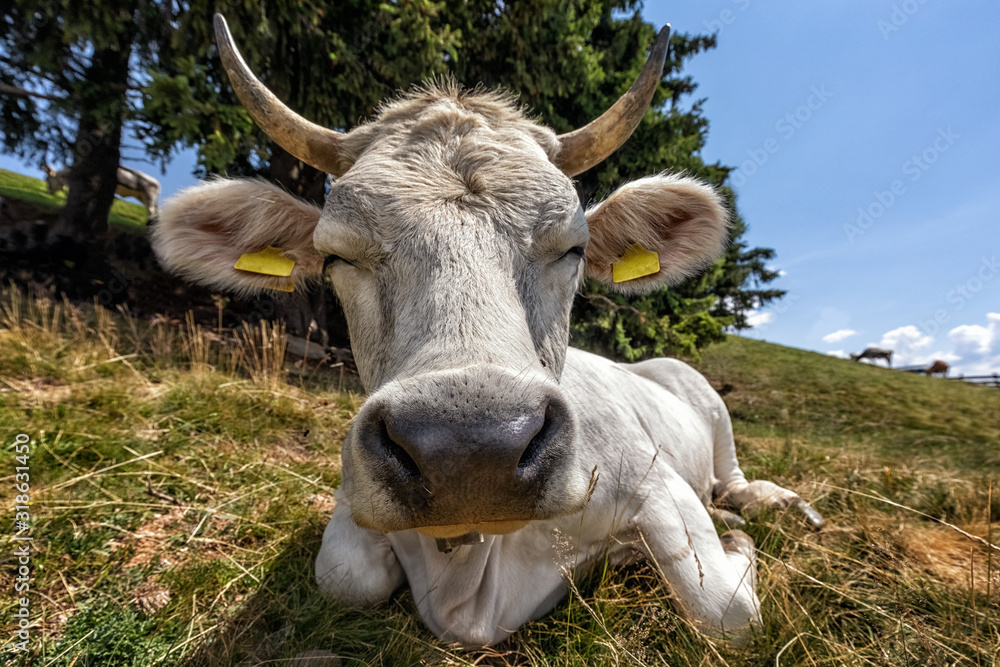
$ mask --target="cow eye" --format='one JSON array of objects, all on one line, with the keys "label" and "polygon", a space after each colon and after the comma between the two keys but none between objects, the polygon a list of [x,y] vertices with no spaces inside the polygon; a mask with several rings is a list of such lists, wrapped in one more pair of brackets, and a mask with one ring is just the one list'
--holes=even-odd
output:
[{"label": "cow eye", "polygon": [[346,263],[353,264],[342,257],[338,255],[331,254],[324,257],[323,268],[324,273],[333,263],[340,261]]},{"label": "cow eye", "polygon": [[584,257],[585,247],[581,245],[582,246],[575,246],[566,251],[560,259],[563,259],[569,257],[573,257],[580,258]]}]

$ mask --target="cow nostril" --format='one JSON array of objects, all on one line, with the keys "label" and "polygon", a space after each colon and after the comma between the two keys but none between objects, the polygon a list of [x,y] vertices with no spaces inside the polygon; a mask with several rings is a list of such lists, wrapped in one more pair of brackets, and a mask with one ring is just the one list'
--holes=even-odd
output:
[{"label": "cow nostril", "polygon": [[405,475],[412,478],[416,478],[420,476],[420,470],[417,464],[409,454],[404,447],[399,444],[390,436],[386,425],[383,421],[380,428],[383,443],[389,456],[396,462]]},{"label": "cow nostril", "polygon": [[543,423],[540,428],[534,435],[520,456],[517,466],[518,472],[523,472],[535,463],[548,443],[554,430],[553,421],[550,414],[550,410],[547,407]]}]

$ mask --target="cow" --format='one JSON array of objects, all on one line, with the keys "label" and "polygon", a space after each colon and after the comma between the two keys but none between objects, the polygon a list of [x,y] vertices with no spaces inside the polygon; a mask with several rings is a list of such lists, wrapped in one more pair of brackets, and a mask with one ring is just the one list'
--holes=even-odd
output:
[{"label": "cow", "polygon": [[894,351],[871,347],[872,348],[867,348],[860,354],[851,353],[850,356],[852,360],[859,362],[863,359],[871,359],[873,360],[882,359],[886,360],[888,367],[891,367],[891,358]]},{"label": "cow", "polygon": [[[115,194],[122,197],[133,197],[142,203],[146,207],[148,219],[154,219],[158,213],[158,205],[161,188],[160,183],[150,175],[119,165],[117,172],[117,184]],[[49,194],[55,194],[67,186],[68,169],[56,170],[48,165],[44,165],[47,186]]]},{"label": "cow", "polygon": [[946,377],[950,366],[946,362],[939,360],[935,360],[929,367],[924,370],[924,374],[929,376],[938,374],[944,377]]},{"label": "cow", "polygon": [[[718,534],[712,517],[740,524],[739,512],[794,510],[815,528],[824,521],[799,495],[766,480],[748,481],[737,462],[732,427],[725,405],[704,377],[679,360],[662,358],[624,365],[569,347],[570,307],[585,274],[627,293],[643,293],[688,277],[720,256],[728,242],[728,213],[717,191],[690,177],[662,173],[630,182],[584,212],[571,179],[613,153],[636,128],[660,81],[670,26],[662,29],[636,82],[608,111],[582,128],[558,136],[529,117],[507,94],[462,88],[451,80],[427,84],[386,103],[373,119],[344,134],[311,124],[283,104],[248,70],[221,15],[215,15],[216,43],[236,94],[263,131],[292,155],[335,177],[322,210],[260,180],[216,179],[180,192],[166,204],[151,238],[163,266],[204,286],[245,293],[325,280],[343,304],[358,370],[367,395],[342,445],[342,479],[315,564],[318,587],[339,604],[376,606],[407,582],[424,623],[442,640],[473,648],[495,644],[551,610],[567,590],[567,578],[599,562],[646,557],[668,582],[681,611],[706,633],[740,641],[760,619],[753,539],[737,528]],[[635,244],[658,254],[659,266],[627,281],[614,282],[614,264]],[[295,263],[281,275],[235,269],[237,260],[267,250]]]}]

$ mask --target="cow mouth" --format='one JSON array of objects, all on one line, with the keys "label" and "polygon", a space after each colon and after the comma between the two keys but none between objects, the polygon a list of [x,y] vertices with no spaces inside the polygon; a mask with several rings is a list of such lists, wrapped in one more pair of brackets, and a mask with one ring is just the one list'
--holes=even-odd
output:
[{"label": "cow mouth", "polygon": [[464,524],[440,526],[422,526],[416,528],[417,532],[435,539],[458,542],[462,539],[479,534],[503,535],[517,531],[526,526],[529,522],[525,520],[516,520],[514,521],[492,521],[469,524]]}]

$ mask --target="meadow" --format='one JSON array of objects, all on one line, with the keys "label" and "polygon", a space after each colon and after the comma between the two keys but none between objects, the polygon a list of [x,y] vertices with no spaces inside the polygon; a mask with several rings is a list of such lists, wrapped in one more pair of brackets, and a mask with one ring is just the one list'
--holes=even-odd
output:
[{"label": "meadow", "polygon": [[[62,208],[66,201],[66,190],[50,195],[44,180],[24,175],[0,168],[0,197],[7,197],[20,200],[55,212]],[[115,198],[108,220],[110,224],[123,230],[137,232],[146,230],[146,209],[140,204]]]},{"label": "meadow", "polygon": [[[795,490],[822,512],[828,524],[816,533],[791,514],[760,517],[746,528],[757,542],[763,624],[742,648],[703,637],[672,610],[669,592],[651,566],[603,567],[569,581],[569,593],[556,610],[494,649],[466,652],[441,644],[423,627],[406,588],[378,608],[362,611],[338,607],[320,597],[313,581],[313,562],[339,481],[341,441],[364,398],[356,378],[341,371],[286,367],[283,331],[266,323],[229,332],[167,317],[141,321],[124,309],[117,312],[7,287],[0,293],[0,484],[12,525],[16,434],[30,436],[32,568],[30,653],[7,653],[9,664],[65,666],[183,665],[200,666],[288,664],[302,651],[329,650],[345,665],[928,665],[996,665],[1000,643],[1000,474],[1000,390],[908,374],[737,337],[705,350],[697,366],[724,396],[733,416],[740,459],[749,478],[767,478]],[[0,611],[5,643],[13,630],[13,529],[1,536]]]}]

